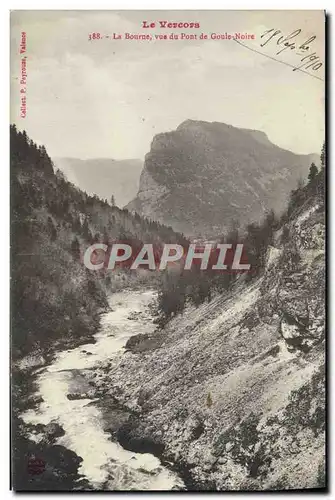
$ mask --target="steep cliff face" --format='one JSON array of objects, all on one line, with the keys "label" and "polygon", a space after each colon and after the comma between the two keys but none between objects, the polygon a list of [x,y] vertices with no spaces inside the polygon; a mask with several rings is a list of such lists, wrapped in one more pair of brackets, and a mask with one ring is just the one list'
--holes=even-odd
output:
[{"label": "steep cliff face", "polygon": [[280,148],[270,142],[265,133],[254,130],[240,129],[223,123],[186,120],[174,131],[160,134],[154,137],[150,151],[146,156],[144,167],[140,179],[139,191],[136,198],[126,207],[155,220],[158,220],[190,235],[204,235],[211,236],[223,232],[233,219],[243,224],[252,221],[258,221],[267,209],[281,210],[285,207],[289,191],[296,187],[297,180],[301,177],[305,178],[311,161],[317,161],[315,155],[298,155]]},{"label": "steep cliff face", "polygon": [[324,375],[325,270],[324,265],[324,212],[315,201],[305,204],[276,236],[274,245],[268,249],[266,270],[258,280],[247,286],[240,276],[231,295],[220,296],[197,308],[189,307],[155,335],[152,344],[146,338],[144,348],[125,354],[111,366],[104,367],[96,373],[96,387],[102,389],[103,397],[113,397],[136,414],[123,430],[130,442],[152,441],[159,447],[163,456],[178,463],[188,470],[191,485],[201,489],[230,490],[288,489],[322,487],[324,483],[325,440]]}]

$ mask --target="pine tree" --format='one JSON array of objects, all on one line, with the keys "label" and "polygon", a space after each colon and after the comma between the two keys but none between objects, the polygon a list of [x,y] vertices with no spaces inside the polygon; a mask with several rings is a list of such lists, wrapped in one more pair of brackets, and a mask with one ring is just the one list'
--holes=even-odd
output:
[{"label": "pine tree", "polygon": [[57,231],[54,225],[52,218],[49,215],[47,222],[48,231],[51,241],[55,241],[57,238]]},{"label": "pine tree", "polygon": [[74,216],[73,219],[72,228],[73,232],[78,233],[82,232],[81,231],[81,227],[80,218],[78,216]]},{"label": "pine tree", "polygon": [[113,194],[110,199],[110,203],[113,208],[115,205],[115,198]]},{"label": "pine tree", "polygon": [[318,171],[317,167],[313,162],[310,167],[308,178],[310,183],[315,179],[318,173]]},{"label": "pine tree", "polygon": [[104,227],[103,234],[103,242],[104,244],[109,245],[109,236],[107,230],[107,229],[108,228]]},{"label": "pine tree", "polygon": [[75,260],[79,260],[80,258],[80,245],[78,239],[75,237],[71,244],[71,251],[72,255]]},{"label": "pine tree", "polygon": [[88,223],[87,218],[85,218],[82,227],[82,234],[84,239],[88,241],[90,241],[90,240],[92,236],[89,227]]}]

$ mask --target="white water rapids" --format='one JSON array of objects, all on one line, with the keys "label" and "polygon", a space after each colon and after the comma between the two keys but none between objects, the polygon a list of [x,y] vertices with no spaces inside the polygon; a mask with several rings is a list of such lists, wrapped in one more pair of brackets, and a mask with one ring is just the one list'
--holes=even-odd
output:
[{"label": "white water rapids", "polygon": [[[106,487],[111,490],[170,490],[174,487],[182,487],[183,483],[179,477],[160,463],[159,459],[148,453],[141,454],[128,451],[109,439],[110,435],[103,430],[101,410],[89,399],[68,400],[68,395],[76,377],[81,378],[80,370],[94,370],[96,366],[111,359],[123,350],[128,339],[133,335],[152,332],[154,328],[151,317],[146,314],[130,317],[134,313],[147,311],[147,306],[153,298],[153,292],[127,292],[114,293],[110,300],[111,311],[102,316],[100,330],[95,336],[96,344],[86,344],[71,350],[60,352],[52,364],[41,371],[37,378],[38,394],[43,400],[38,409],[25,412],[22,417],[27,424],[47,424],[55,421],[64,428],[65,435],[57,439],[57,443],[73,451],[84,460],[77,473],[84,475],[95,489]],[[31,439],[39,439],[33,433]]]}]

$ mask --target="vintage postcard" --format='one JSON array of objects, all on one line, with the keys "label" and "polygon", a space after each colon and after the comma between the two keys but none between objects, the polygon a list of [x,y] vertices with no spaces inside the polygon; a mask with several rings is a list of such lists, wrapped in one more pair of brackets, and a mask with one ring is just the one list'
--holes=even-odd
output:
[{"label": "vintage postcard", "polygon": [[12,488],[16,491],[294,491],[327,489],[325,388],[326,294],[325,246],[326,234],[325,48],[326,16],[324,10],[210,11],[16,10],[11,12],[11,108],[10,131],[11,191],[11,432]]}]

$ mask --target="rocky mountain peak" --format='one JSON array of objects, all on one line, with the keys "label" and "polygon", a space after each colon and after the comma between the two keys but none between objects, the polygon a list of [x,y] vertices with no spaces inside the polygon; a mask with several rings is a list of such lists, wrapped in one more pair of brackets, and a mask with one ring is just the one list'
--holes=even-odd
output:
[{"label": "rocky mountain peak", "polygon": [[234,219],[241,225],[260,220],[268,209],[273,209],[278,213],[285,207],[288,194],[295,188],[299,178],[306,178],[310,164],[317,161],[316,155],[298,155],[277,146],[270,141],[264,131],[241,129],[224,123],[186,120],[173,131],[159,134],[153,138],[150,151],[146,156],[137,195],[133,201],[129,203],[128,208],[141,214],[169,225],[189,235],[215,236],[224,232]]}]

